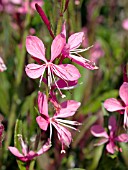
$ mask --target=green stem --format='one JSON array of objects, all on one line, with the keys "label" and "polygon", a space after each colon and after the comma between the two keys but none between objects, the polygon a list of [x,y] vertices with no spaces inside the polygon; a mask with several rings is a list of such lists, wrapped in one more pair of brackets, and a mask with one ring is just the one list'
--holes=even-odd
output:
[{"label": "green stem", "polygon": [[11,109],[9,119],[7,132],[6,137],[5,144],[4,159],[6,162],[8,154],[7,149],[10,144],[12,136],[12,132],[16,117],[16,113],[15,115],[17,106],[16,102],[18,98],[18,96],[16,92],[13,96]]},{"label": "green stem", "polygon": [[65,6],[66,0],[62,0],[60,10],[60,15],[57,26],[56,35],[57,35],[61,32],[63,21],[63,14]]},{"label": "green stem", "polygon": [[[4,157],[4,161],[6,162],[8,154],[7,149],[10,144],[12,136],[13,131],[13,127],[15,123],[16,118],[17,102],[19,98],[18,93],[18,89],[22,79],[23,67],[24,67],[25,53],[26,53],[25,50],[25,40],[27,33],[28,35],[28,30],[26,29],[23,35],[22,43],[23,47],[22,45],[22,50],[21,54],[20,51],[18,52],[19,56],[20,59],[18,60],[17,71],[17,77],[16,75],[14,82],[15,80],[15,90],[14,94],[12,98],[12,103],[9,115],[7,131],[5,145]],[[27,28],[30,22],[30,14],[28,13],[26,17],[25,28]]]},{"label": "green stem", "polygon": [[60,33],[62,29],[63,20],[63,16],[61,15],[59,18],[58,22],[57,27],[56,35],[60,34]]}]

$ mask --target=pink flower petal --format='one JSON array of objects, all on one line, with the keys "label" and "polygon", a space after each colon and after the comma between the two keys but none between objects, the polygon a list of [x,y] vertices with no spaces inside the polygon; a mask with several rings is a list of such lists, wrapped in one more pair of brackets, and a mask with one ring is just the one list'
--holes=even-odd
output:
[{"label": "pink flower petal", "polygon": [[48,111],[48,105],[46,95],[41,92],[38,92],[38,104],[39,112],[44,115],[48,118],[49,118]]},{"label": "pink flower petal", "polygon": [[51,146],[51,141],[49,139],[48,142],[45,143],[37,153],[39,155],[41,155],[48,150],[49,150],[49,149]]},{"label": "pink flower petal", "polygon": [[118,136],[115,140],[119,142],[128,142],[128,134],[122,134]]},{"label": "pink flower petal", "polygon": [[116,120],[114,116],[111,116],[109,119],[108,127],[110,131],[114,133],[117,127]]},{"label": "pink flower petal", "polygon": [[122,23],[122,27],[126,30],[128,30],[128,18],[127,18],[125,19],[124,19]]},{"label": "pink flower petal", "polygon": [[107,110],[111,112],[120,110],[124,110],[125,109],[122,105],[118,100],[114,98],[112,98],[105,100],[104,105],[104,106]]},{"label": "pink flower petal", "polygon": [[37,122],[40,128],[45,131],[47,130],[49,122],[45,119],[40,116],[39,115],[36,119]]},{"label": "pink flower petal", "polygon": [[84,34],[83,32],[77,32],[79,33],[75,33],[70,36],[68,40],[68,44],[70,45],[70,50],[73,50],[79,47],[81,44],[83,40]]},{"label": "pink flower petal", "polygon": [[[67,90],[72,89],[76,87],[78,82],[77,80],[75,81],[71,81],[65,82],[64,80],[60,79],[56,82],[60,89]],[[54,86],[56,87],[55,84]]]},{"label": "pink flower petal", "polygon": [[28,53],[32,55],[34,57],[38,59],[40,59],[44,61],[44,62],[48,62],[47,61],[45,57],[45,48],[43,43],[38,37],[34,36],[27,36],[26,42],[26,46]]},{"label": "pink flower petal", "polygon": [[6,70],[7,68],[5,64],[4,63],[3,59],[0,57],[0,72],[2,72]]},{"label": "pink flower petal", "polygon": [[29,151],[28,155],[27,156],[29,160],[31,160],[35,157],[39,155],[33,151]]},{"label": "pink flower petal", "polygon": [[114,154],[115,150],[115,144],[112,142],[110,142],[106,145],[106,149],[109,153]]},{"label": "pink flower petal", "polygon": [[77,102],[73,100],[70,100],[66,101],[62,103],[61,104],[61,108],[58,114],[57,112],[56,115],[53,117],[60,118],[65,118],[71,116],[73,116],[79,107],[80,107],[81,103],[79,102]]},{"label": "pink flower petal", "polygon": [[38,77],[43,76],[44,72],[46,67],[42,65],[34,64],[28,64],[25,69],[26,73],[28,76],[29,77],[33,79],[40,78]]},{"label": "pink flower petal", "polygon": [[52,43],[51,48],[51,58],[50,62],[51,62],[58,56],[59,56],[66,42],[66,40],[63,34],[60,34],[56,36]]},{"label": "pink flower petal", "polygon": [[95,63],[82,57],[81,57],[74,55],[71,54],[67,57],[69,58],[74,62],[82,66],[83,67],[91,70],[98,69],[98,68],[95,64]]},{"label": "pink flower petal", "polygon": [[99,139],[98,143],[94,144],[94,146],[99,146],[106,143],[107,141],[108,143],[108,139],[106,138],[104,138],[100,140]]},{"label": "pink flower petal", "polygon": [[70,64],[62,64],[60,65],[53,65],[53,72],[60,78],[64,80],[70,81],[74,81],[79,79],[81,75],[80,74],[77,68],[74,66]]},{"label": "pink flower petal", "polygon": [[12,146],[8,147],[8,148],[12,154],[19,158],[20,157],[24,157],[19,151],[16,147],[10,147]]},{"label": "pink flower petal", "polygon": [[56,123],[53,123],[53,125],[56,129],[57,131],[58,137],[61,143],[66,145],[68,148],[70,144],[72,140],[72,138],[71,133],[64,127]]},{"label": "pink flower petal", "polygon": [[128,126],[128,107],[125,108],[124,117],[124,128],[127,128]]},{"label": "pink flower petal", "polygon": [[102,127],[99,125],[95,125],[91,127],[91,131],[92,135],[94,135],[96,137],[102,137],[109,138],[108,134],[106,132],[103,127]]},{"label": "pink flower petal", "polygon": [[127,106],[128,104],[128,83],[126,82],[124,82],[121,86],[119,92],[119,94],[121,98]]}]

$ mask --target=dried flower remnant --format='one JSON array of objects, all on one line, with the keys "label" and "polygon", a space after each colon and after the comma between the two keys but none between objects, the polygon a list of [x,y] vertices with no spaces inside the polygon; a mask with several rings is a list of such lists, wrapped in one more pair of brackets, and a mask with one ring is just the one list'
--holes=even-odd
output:
[{"label": "dried flower remnant", "polygon": [[[57,65],[52,62],[60,55],[64,45],[64,37],[60,34],[56,36],[52,43],[51,48],[51,57],[50,61],[47,61],[46,57],[45,59],[45,48],[43,43],[38,37],[34,36],[28,36],[26,40],[26,46],[28,53],[32,55],[35,60],[38,61],[42,60],[45,63],[40,65],[38,64],[29,64],[27,65],[25,70],[27,75],[31,78],[35,79],[40,77],[40,86],[44,75],[45,70],[47,69],[47,80],[49,89],[51,89],[51,86],[53,82],[55,83],[58,88],[54,74],[61,79],[65,80],[66,81],[74,81],[79,79],[80,75],[80,74],[77,68],[74,66],[70,64],[61,64]],[[59,88],[58,89],[59,91]]]},{"label": "dried flower remnant", "polygon": [[95,146],[99,146],[103,144],[107,143],[106,148],[106,149],[110,154],[114,154],[115,151],[119,151],[122,152],[122,149],[117,147],[119,146],[116,145],[116,142],[126,142],[124,143],[128,142],[128,134],[124,134],[124,133],[119,135],[119,136],[116,135],[117,125],[116,120],[114,116],[111,116],[109,119],[108,127],[109,131],[109,134],[107,134],[107,133],[103,127],[99,125],[96,125],[92,126],[91,131],[91,132],[93,136],[102,138],[103,139],[99,140],[99,142],[95,144]]},{"label": "dried flower remnant", "polygon": [[73,100],[69,100],[57,105],[55,104],[54,106],[56,110],[56,112],[53,117],[50,117],[48,114],[48,104],[47,100],[46,95],[40,92],[38,94],[38,103],[39,111],[41,115],[36,118],[36,120],[39,126],[42,130],[46,131],[49,125],[50,125],[50,140],[52,137],[52,126],[56,129],[58,137],[62,145],[62,148],[61,153],[65,153],[64,146],[65,144],[68,148],[72,140],[72,136],[68,129],[64,127],[72,128],[70,129],[79,130],[72,126],[75,126],[80,125],[82,124],[76,121],[67,120],[63,119],[74,115],[77,110],[80,106],[80,103]]},{"label": "dried flower remnant", "polygon": [[2,145],[3,137],[4,127],[2,123],[0,123],[0,148]]},{"label": "dried flower remnant", "polygon": [[6,70],[7,68],[5,64],[4,63],[3,59],[0,57],[0,72],[2,72]]},{"label": "dried flower remnant", "polygon": [[19,159],[24,162],[30,161],[34,158],[41,155],[47,151],[51,146],[50,140],[43,145],[40,150],[36,152],[32,151],[33,150],[28,151],[28,147],[24,142],[22,138],[22,135],[19,135],[19,139],[21,144],[22,149],[22,153],[20,153],[18,149],[15,147],[13,147],[9,146],[8,148],[13,155],[14,155]]},{"label": "dried flower remnant", "polygon": [[106,100],[105,99],[104,106],[109,112],[113,112],[117,111],[122,114],[124,114],[124,128],[127,128],[128,126],[128,83],[126,82],[124,82],[121,86],[119,90],[119,95],[122,100],[121,101],[114,98],[110,98]]}]

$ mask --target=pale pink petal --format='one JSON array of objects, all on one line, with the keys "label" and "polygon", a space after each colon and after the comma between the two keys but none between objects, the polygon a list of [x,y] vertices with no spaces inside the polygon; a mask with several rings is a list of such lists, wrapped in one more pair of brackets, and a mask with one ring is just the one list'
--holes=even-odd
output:
[{"label": "pale pink petal", "polygon": [[64,64],[56,65],[54,64],[52,68],[52,71],[60,78],[64,80],[70,81],[74,81],[79,79],[81,75],[80,74],[77,68],[74,66],[70,64]]},{"label": "pale pink petal", "polygon": [[19,5],[23,2],[20,0],[10,0],[12,4],[13,3],[17,5]]},{"label": "pale pink petal", "polygon": [[117,141],[120,142],[128,142],[128,134],[122,134],[120,135],[114,139]]},{"label": "pale pink petal", "polygon": [[27,156],[28,159],[31,160],[35,157],[39,155],[33,151],[29,151],[28,155]]},{"label": "pale pink petal", "polygon": [[39,77],[43,76],[44,72],[46,67],[42,65],[34,64],[28,64],[25,69],[26,73],[28,76],[29,77],[33,79],[39,78]]},{"label": "pale pink petal", "polygon": [[119,92],[119,94],[121,98],[127,106],[128,104],[128,83],[126,82],[124,82],[121,86]]},{"label": "pale pink petal", "polygon": [[124,128],[127,128],[128,126],[128,107],[125,108],[124,117]]},{"label": "pale pink petal", "polygon": [[63,48],[66,42],[66,40],[63,34],[60,34],[56,36],[52,43],[51,48],[51,58],[50,62],[51,62],[58,56],[59,56],[62,51]]},{"label": "pale pink petal", "polygon": [[5,64],[4,63],[3,59],[0,57],[0,72],[2,72],[6,70],[7,68]]},{"label": "pale pink petal", "polygon": [[69,58],[74,62],[80,65],[85,68],[86,68],[90,70],[98,69],[98,68],[95,64],[95,63],[82,57],[70,54],[68,57]]},{"label": "pale pink petal", "polygon": [[44,115],[48,118],[49,118],[48,111],[48,106],[47,99],[46,95],[39,91],[38,94],[38,104],[39,112]]},{"label": "pale pink petal", "polygon": [[35,0],[31,1],[31,5],[30,3],[32,9],[35,10],[36,10],[35,6],[36,2],[39,6],[42,6],[43,5],[43,1],[41,0]]},{"label": "pale pink petal", "polygon": [[79,47],[81,44],[83,40],[84,34],[83,32],[77,32],[79,33],[75,33],[70,36],[68,40],[68,44],[70,45],[70,50],[73,50]]},{"label": "pale pink petal", "polygon": [[125,109],[122,105],[118,100],[114,98],[112,98],[105,100],[104,105],[104,106],[107,110],[111,112],[120,110],[124,110]]},{"label": "pale pink petal", "polygon": [[50,149],[51,145],[51,142],[48,138],[48,142],[45,143],[37,153],[39,155],[41,155],[45,152]]},{"label": "pale pink petal", "polygon": [[45,119],[40,116],[39,115],[36,119],[37,122],[40,128],[45,131],[47,130],[49,124],[48,120]]},{"label": "pale pink petal", "polygon": [[81,103],[79,102],[77,102],[73,100],[69,100],[67,101],[66,101],[62,103],[61,104],[61,108],[59,112],[55,114],[55,116],[53,117],[60,118],[67,118],[65,117],[73,116],[79,107],[80,107]]},{"label": "pale pink petal", "polygon": [[66,145],[68,148],[70,144],[72,140],[72,138],[71,133],[64,127],[56,123],[52,123],[54,127],[55,127],[57,131],[58,137],[61,143]]},{"label": "pale pink petal", "polygon": [[16,147],[10,147],[12,146],[8,147],[8,148],[12,154],[19,158],[20,157],[24,157],[19,151]]},{"label": "pale pink petal", "polygon": [[116,120],[114,116],[110,116],[108,125],[108,129],[112,132],[114,133],[117,127]]},{"label": "pale pink petal", "polygon": [[125,19],[124,19],[122,23],[122,27],[126,30],[128,30],[128,18],[127,18]]},{"label": "pale pink petal", "polygon": [[108,143],[108,139],[106,138],[104,138],[100,140],[99,139],[98,143],[95,143],[94,146],[99,146],[106,143],[107,141]]},{"label": "pale pink petal", "polygon": [[34,36],[27,36],[26,43],[26,48],[29,54],[30,54],[34,57],[38,59],[40,59],[44,61],[44,62],[48,62],[47,61],[45,57],[45,48],[43,43],[38,37]]},{"label": "pale pink petal", "polygon": [[115,150],[115,144],[112,142],[110,142],[106,145],[106,149],[109,153],[114,154]]},{"label": "pale pink petal", "polygon": [[94,135],[96,137],[102,137],[109,138],[109,137],[107,133],[104,129],[104,128],[99,125],[95,125],[91,127],[91,131],[92,135]]}]

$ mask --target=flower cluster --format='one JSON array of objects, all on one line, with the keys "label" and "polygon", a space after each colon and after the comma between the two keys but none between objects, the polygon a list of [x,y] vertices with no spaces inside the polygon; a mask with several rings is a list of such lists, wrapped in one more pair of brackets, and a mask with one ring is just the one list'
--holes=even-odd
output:
[{"label": "flower cluster", "polygon": [[[66,23],[63,24],[61,32],[55,37],[52,32],[49,26],[49,22],[43,11],[41,10],[40,6],[36,4],[37,11],[38,11],[45,23],[53,39],[51,46],[51,55],[49,61],[47,58],[45,52],[45,47],[42,41],[38,37],[34,36],[27,36],[26,41],[26,47],[27,51],[31,56],[37,63],[28,64],[25,69],[27,76],[33,79],[39,78],[39,87],[40,89],[38,93],[38,105],[39,115],[36,119],[38,125],[41,130],[46,131],[50,128],[50,132],[48,142],[44,145],[42,149],[36,152],[32,151],[28,151],[27,146],[20,137],[20,141],[22,148],[22,153],[15,147],[9,147],[9,150],[22,161],[26,162],[31,160],[38,155],[42,154],[50,148],[52,139],[53,128],[56,130],[58,138],[62,146],[61,153],[65,153],[65,146],[69,147],[72,140],[72,135],[68,128],[78,131],[77,126],[82,124],[74,120],[64,119],[74,115],[79,107],[80,107],[81,103],[73,100],[67,100],[61,103],[58,100],[57,94],[55,92],[56,89],[58,89],[59,93],[62,98],[67,97],[60,91],[63,89],[67,90],[76,87],[78,83],[78,79],[81,77],[79,70],[70,62],[72,61],[87,69],[92,70],[98,69],[95,63],[82,57],[79,53],[83,52],[89,49],[90,47],[83,49],[79,48],[84,38],[84,33],[82,32],[75,33],[70,36],[66,43]],[[47,93],[41,91],[41,83],[45,83],[47,89]],[[53,106],[54,110],[54,114],[49,111],[49,104]],[[65,58],[69,58],[70,63],[64,64],[63,61]]]},{"label": "flower cluster", "polygon": [[[115,143],[116,142],[128,142],[128,134],[120,134],[118,137],[117,134],[118,130],[115,117],[113,116],[112,115],[109,119],[108,128],[110,132],[109,136],[104,129],[99,125],[94,125],[91,129],[91,133],[96,137],[102,137],[102,139],[96,144],[97,146],[106,143],[108,143],[106,147],[106,149],[109,153],[114,154],[115,151],[122,151],[122,149],[117,147]],[[124,115],[124,123],[123,127],[126,129],[128,126],[128,83],[126,82],[124,82],[121,86],[119,90],[119,93],[121,100],[118,100],[114,98],[110,98],[106,100],[105,99],[104,106],[109,112],[115,112],[115,111],[119,112],[119,113]]]}]

